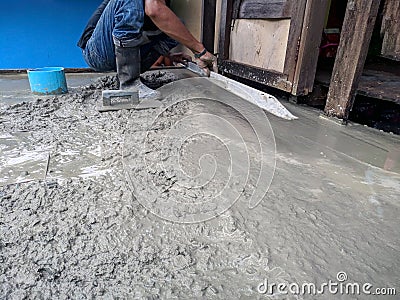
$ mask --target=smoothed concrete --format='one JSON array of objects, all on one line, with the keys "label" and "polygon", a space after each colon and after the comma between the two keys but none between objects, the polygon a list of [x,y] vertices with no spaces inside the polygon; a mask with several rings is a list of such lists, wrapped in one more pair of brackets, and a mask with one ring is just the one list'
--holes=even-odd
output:
[{"label": "smoothed concrete", "polygon": [[[265,299],[269,296],[261,293],[264,284],[314,283],[319,286],[331,280],[338,283],[338,272],[346,272],[350,283],[370,283],[375,287],[394,287],[399,292],[400,245],[399,220],[400,170],[399,137],[354,124],[345,127],[321,116],[318,111],[282,102],[299,120],[287,121],[269,114],[263,115],[256,107],[215,85],[207,78],[186,79],[166,85],[159,89],[164,95],[164,108],[141,111],[123,111],[99,114],[94,107],[101,98],[101,90],[116,84],[111,77],[66,95],[19,104],[0,110],[0,142],[2,170],[5,161],[18,162],[18,154],[47,152],[49,156],[38,156],[37,168],[40,172],[18,168],[18,176],[11,177],[0,190],[0,294],[8,298],[38,297],[47,298],[94,298],[102,297],[184,299]],[[178,198],[184,209],[174,215],[179,221],[185,214],[200,212],[190,208],[207,199],[214,199],[229,175],[235,180],[228,182],[230,196],[241,190],[239,199],[230,203],[230,197],[225,198],[230,209],[218,211],[219,206],[200,206],[206,211],[215,207],[217,215],[206,222],[181,224],[168,221],[162,206]],[[249,202],[255,190],[269,184],[268,179],[256,182],[262,162],[273,174],[269,190],[257,207],[249,208]],[[326,290],[320,299],[366,299],[365,295],[332,295]],[[276,299],[316,299],[314,295],[275,295]],[[135,190],[144,175],[150,179],[147,189]],[[255,133],[265,120],[266,128],[263,136]],[[29,183],[11,184],[25,176]],[[155,194],[155,202],[143,201]],[[396,295],[382,298],[396,299]],[[143,207],[153,203],[149,210]]]}]

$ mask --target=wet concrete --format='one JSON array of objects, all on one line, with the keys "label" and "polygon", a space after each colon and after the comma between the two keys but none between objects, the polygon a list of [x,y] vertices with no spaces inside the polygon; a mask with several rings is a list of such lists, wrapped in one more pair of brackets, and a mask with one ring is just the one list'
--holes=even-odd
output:
[{"label": "wet concrete", "polygon": [[[101,95],[101,88],[116,87],[115,79],[108,77],[69,94],[12,105],[1,106],[0,117],[2,164],[0,199],[0,295],[6,299],[35,298],[53,298],[224,299],[267,299],[269,295],[260,294],[257,287],[267,279],[269,283],[322,283],[336,280],[337,272],[347,272],[349,282],[370,283],[375,287],[399,287],[399,217],[400,172],[399,137],[354,124],[344,127],[320,116],[317,111],[283,103],[299,120],[287,121],[263,113],[204,78],[182,80],[162,87],[165,105],[161,110],[127,111],[99,114],[94,108]],[[211,205],[226,185],[230,190],[222,199],[221,207],[204,205],[198,210],[189,210],[200,202]],[[268,187],[271,179],[270,189],[254,209],[249,202],[259,188]],[[197,216],[203,211],[216,213],[207,223],[193,217],[189,223],[185,217],[188,211]],[[31,165],[22,165],[6,178],[4,169],[21,162],[37,165],[37,174]],[[309,295],[274,295],[274,299],[316,299]],[[366,296],[333,296],[326,293],[322,299],[364,299]],[[177,212],[163,209],[174,202],[187,209]],[[36,161],[19,159],[28,153],[35,153]],[[270,172],[261,173],[262,165]]]},{"label": "wet concrete", "polygon": [[[30,90],[29,82],[27,78],[27,74],[4,74],[0,76],[0,106],[5,106],[23,102],[33,101],[38,98],[46,98],[46,96],[38,96],[31,93]],[[108,74],[90,73],[83,74],[75,73],[67,73],[66,78],[68,86],[69,91],[73,92],[79,87],[89,84],[93,83],[100,76],[105,76]]]}]

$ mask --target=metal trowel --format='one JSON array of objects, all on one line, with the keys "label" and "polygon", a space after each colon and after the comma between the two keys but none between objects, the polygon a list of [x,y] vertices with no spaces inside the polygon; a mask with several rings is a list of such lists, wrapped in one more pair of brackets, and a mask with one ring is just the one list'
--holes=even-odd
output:
[{"label": "metal trowel", "polygon": [[195,73],[201,77],[208,77],[208,76],[205,71],[201,68],[195,63],[188,61],[189,62],[185,62],[185,64],[179,64],[180,66],[185,68]]},{"label": "metal trowel", "polygon": [[148,99],[144,100],[140,100],[138,91],[112,90],[106,90],[102,92],[102,101],[96,109],[100,112],[116,111],[125,109],[130,110],[130,109],[139,110],[162,107],[162,102],[157,100],[150,100]]}]

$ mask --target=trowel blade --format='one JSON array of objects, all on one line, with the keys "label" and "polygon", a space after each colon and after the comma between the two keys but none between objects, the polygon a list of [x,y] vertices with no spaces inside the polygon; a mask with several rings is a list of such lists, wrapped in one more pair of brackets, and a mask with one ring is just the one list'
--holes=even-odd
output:
[{"label": "trowel blade", "polygon": [[[153,100],[151,99],[147,100],[143,100],[139,99],[139,93],[136,91],[107,90],[106,90],[102,92],[102,102],[98,104],[97,110],[100,112],[116,111],[125,109],[130,110],[130,109],[137,110],[147,109],[154,108],[158,108],[162,106],[162,102],[158,100]],[[112,98],[122,99],[126,99],[126,101],[112,103]]]},{"label": "trowel blade", "polygon": [[187,62],[186,65],[184,65],[187,69],[197,74],[202,77],[208,77],[205,71],[196,64],[192,62]]}]

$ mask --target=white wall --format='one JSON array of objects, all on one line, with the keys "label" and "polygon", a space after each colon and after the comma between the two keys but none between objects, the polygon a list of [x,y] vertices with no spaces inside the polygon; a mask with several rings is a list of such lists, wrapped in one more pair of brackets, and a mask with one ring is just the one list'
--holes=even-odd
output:
[{"label": "white wall", "polygon": [[[186,26],[193,35],[199,40],[201,40],[202,16],[202,12],[203,0],[171,0],[171,9],[182,19]],[[180,48],[180,50],[184,49],[184,51],[191,54],[191,50]]]}]

